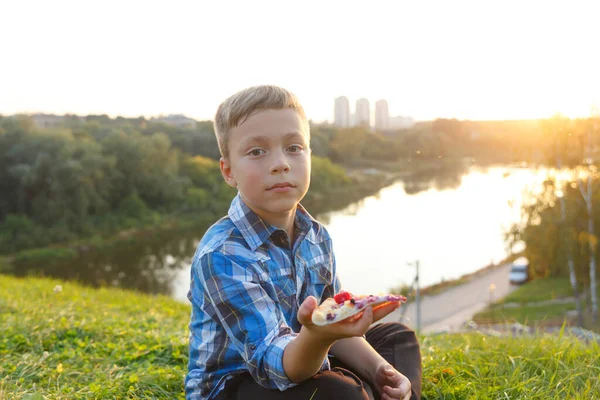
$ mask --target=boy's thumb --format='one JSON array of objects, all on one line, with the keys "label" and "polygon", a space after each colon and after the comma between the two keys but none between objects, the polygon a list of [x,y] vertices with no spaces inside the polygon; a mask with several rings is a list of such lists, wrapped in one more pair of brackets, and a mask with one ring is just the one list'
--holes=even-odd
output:
[{"label": "boy's thumb", "polygon": [[316,298],[312,296],[308,296],[303,302],[300,306],[298,312],[297,317],[299,322],[303,325],[312,323],[312,313],[317,306],[317,302]]}]

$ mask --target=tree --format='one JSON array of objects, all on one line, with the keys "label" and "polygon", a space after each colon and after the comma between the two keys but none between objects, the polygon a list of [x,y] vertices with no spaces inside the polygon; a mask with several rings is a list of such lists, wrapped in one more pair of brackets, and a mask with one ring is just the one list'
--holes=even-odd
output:
[{"label": "tree", "polygon": [[[578,182],[579,188],[586,204],[588,219],[588,226],[590,257],[590,292],[592,307],[592,318],[595,323],[598,318],[598,307],[596,283],[596,251],[598,243],[597,237],[595,234],[595,227],[593,215],[593,198],[592,177],[593,171],[591,167],[594,160],[593,142],[592,131],[592,126],[588,130],[588,137],[586,142],[585,161],[588,166],[587,183],[587,192],[583,188],[583,183],[580,178]],[[593,114],[594,129],[598,127],[596,120],[598,113],[595,109]]]},{"label": "tree", "polygon": [[[597,237],[595,233],[595,227],[600,221],[600,215],[593,210],[600,205],[600,179],[595,163],[595,153],[594,136],[597,132],[590,120],[572,122],[558,116],[543,124],[545,132],[553,134],[554,158],[559,171],[544,182],[543,190],[539,193],[532,194],[530,199],[525,199],[522,211],[522,221],[514,226],[508,235],[510,244],[521,240],[526,244],[525,253],[531,264],[534,276],[547,276],[568,275],[576,300],[579,294],[579,282],[583,282],[584,286],[589,288],[593,320],[597,322],[598,314],[596,294]],[[578,154],[582,155],[578,166],[564,170],[563,157],[572,158]],[[578,241],[580,252],[573,252]],[[577,301],[576,306],[580,312],[582,307]]]},{"label": "tree", "polygon": [[[578,317],[578,323],[581,327],[583,324],[583,318],[581,304],[578,291],[576,273],[573,258],[571,241],[568,234],[571,231],[567,225],[567,213],[565,197],[564,193],[560,192],[560,194],[557,194],[560,200],[561,215],[560,224],[562,230],[568,232],[565,234],[561,235],[564,240],[567,254],[569,275],[570,282],[573,292],[576,304],[576,309]],[[561,171],[563,169],[561,152],[561,148],[559,144],[559,138],[563,138],[567,132],[565,128],[565,121],[557,115],[554,119],[555,142],[557,171]]]}]

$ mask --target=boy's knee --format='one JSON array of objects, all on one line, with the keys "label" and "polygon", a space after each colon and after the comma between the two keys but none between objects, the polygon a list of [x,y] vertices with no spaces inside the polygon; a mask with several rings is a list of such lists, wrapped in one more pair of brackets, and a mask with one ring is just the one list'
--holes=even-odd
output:
[{"label": "boy's knee", "polygon": [[401,323],[394,323],[395,327],[395,332],[398,334],[407,335],[407,336],[415,338],[415,342],[417,339],[416,332],[407,326]]},{"label": "boy's knee", "polygon": [[401,323],[396,322],[394,323],[388,323],[388,325],[391,325],[391,329],[396,332],[405,332],[409,334],[415,334],[414,330],[413,330],[407,326]]},{"label": "boy's knee", "polygon": [[365,390],[360,379],[354,375],[350,375],[347,373],[343,373],[338,370],[334,369],[319,374],[313,378],[316,382],[314,396],[313,400],[343,399],[354,400],[368,400],[369,396]]}]

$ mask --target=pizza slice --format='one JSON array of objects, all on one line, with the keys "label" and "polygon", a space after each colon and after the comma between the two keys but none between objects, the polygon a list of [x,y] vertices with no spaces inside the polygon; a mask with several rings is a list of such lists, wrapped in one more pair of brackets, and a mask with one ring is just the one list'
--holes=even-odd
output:
[{"label": "pizza slice", "polygon": [[344,320],[357,314],[369,307],[377,308],[392,302],[406,302],[405,296],[391,294],[383,295],[363,295],[355,296],[350,293],[345,291],[341,291],[332,298],[328,298],[312,312],[312,322],[316,325],[322,326],[338,322]]}]

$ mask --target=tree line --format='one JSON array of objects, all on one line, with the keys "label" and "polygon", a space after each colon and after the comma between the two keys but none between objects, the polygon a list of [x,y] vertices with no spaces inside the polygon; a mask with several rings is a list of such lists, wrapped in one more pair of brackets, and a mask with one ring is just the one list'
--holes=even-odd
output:
[{"label": "tree line", "polygon": [[[159,225],[174,217],[195,218],[199,220],[212,220],[224,214],[235,193],[222,179],[218,163],[218,148],[209,122],[200,123],[196,128],[180,128],[139,119],[110,118],[103,116],[90,116],[83,120],[79,118],[66,118],[62,126],[45,129],[36,128],[29,117],[0,118],[0,253],[9,253],[99,234],[106,234],[149,225]],[[349,186],[350,182],[343,168],[334,164],[327,158],[314,156],[313,188],[317,193]]]}]

